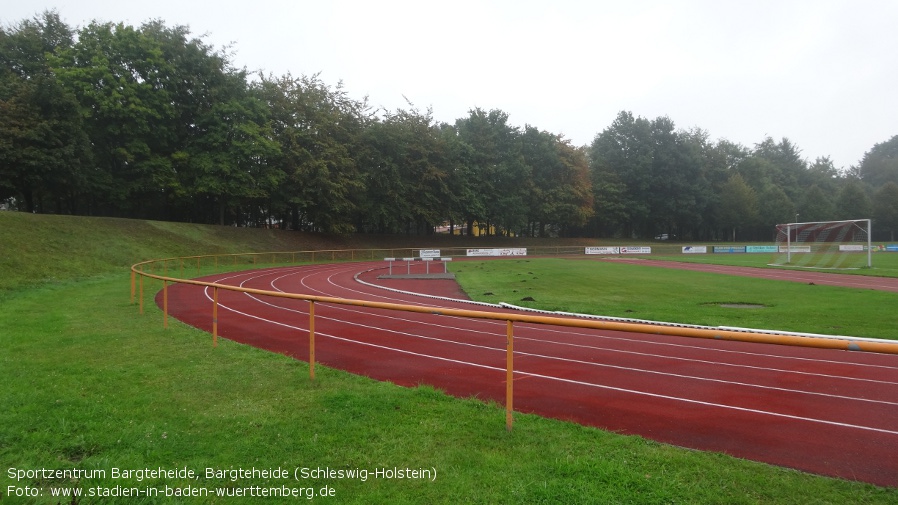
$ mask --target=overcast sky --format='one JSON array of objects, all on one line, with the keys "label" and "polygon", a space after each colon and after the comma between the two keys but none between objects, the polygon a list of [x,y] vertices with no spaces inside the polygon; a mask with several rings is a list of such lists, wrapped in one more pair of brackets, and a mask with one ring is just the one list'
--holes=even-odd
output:
[{"label": "overcast sky", "polygon": [[593,1],[583,0],[505,1],[273,0],[197,2],[188,0],[0,0],[0,21],[7,26],[54,7],[68,24],[79,28],[92,20],[120,22],[137,26],[150,19],[163,19],[168,26],[185,25],[216,48],[232,44],[236,66],[276,74],[319,75],[331,87],[342,80],[348,95],[388,109],[407,108],[403,95],[421,110],[432,107],[435,120],[453,122],[475,107],[505,110],[514,126],[530,125],[564,136],[576,145],[588,145],[623,109],[650,119],[667,114],[679,128],[701,127],[714,139],[723,138],[751,147],[768,137],[788,137],[809,161],[829,155],[838,169],[856,165],[866,151],[898,134],[898,0],[821,0]]}]

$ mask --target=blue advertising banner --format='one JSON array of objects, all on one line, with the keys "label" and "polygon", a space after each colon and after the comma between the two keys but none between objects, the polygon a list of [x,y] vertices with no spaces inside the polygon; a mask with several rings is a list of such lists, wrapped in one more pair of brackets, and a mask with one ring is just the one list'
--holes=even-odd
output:
[{"label": "blue advertising banner", "polygon": [[771,245],[769,246],[746,246],[745,252],[750,253],[777,253],[779,248],[775,245]]}]

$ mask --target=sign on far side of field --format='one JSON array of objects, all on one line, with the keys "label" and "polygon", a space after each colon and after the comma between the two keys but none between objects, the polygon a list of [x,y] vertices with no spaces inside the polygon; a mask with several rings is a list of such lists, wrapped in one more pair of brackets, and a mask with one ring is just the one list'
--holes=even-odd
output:
[{"label": "sign on far side of field", "polygon": [[620,254],[651,254],[651,247],[647,246],[628,246],[626,247],[620,247]]},{"label": "sign on far side of field", "polygon": [[615,255],[620,253],[620,247],[608,247],[592,246],[585,248],[585,254],[590,255]]},{"label": "sign on far side of field", "polygon": [[527,256],[527,248],[504,248],[502,249],[467,249],[467,256]]}]

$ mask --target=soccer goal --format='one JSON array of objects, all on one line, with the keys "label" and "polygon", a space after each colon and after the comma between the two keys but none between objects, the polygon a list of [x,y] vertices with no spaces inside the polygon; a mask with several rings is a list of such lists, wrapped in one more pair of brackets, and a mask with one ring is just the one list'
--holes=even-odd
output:
[{"label": "soccer goal", "polygon": [[859,219],[856,220],[776,224],[776,238],[777,252],[771,265],[827,269],[852,269],[872,267],[871,219]]}]

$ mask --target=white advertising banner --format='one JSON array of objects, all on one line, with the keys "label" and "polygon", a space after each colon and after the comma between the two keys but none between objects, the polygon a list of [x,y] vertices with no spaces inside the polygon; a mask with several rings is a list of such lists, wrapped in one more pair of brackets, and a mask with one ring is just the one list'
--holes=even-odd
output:
[{"label": "white advertising banner", "polygon": [[527,252],[526,248],[495,248],[491,249],[467,249],[467,256],[526,256]]},{"label": "white advertising banner", "polygon": [[847,252],[856,252],[860,251],[861,252],[866,249],[864,245],[857,244],[855,245],[848,245],[842,244],[844,245],[839,245],[839,250]]},{"label": "white advertising banner", "polygon": [[620,254],[651,254],[651,247],[647,246],[630,246],[628,247],[620,247]]},{"label": "white advertising banner", "polygon": [[682,253],[687,254],[707,254],[707,246],[682,246]]},{"label": "white advertising banner", "polygon": [[585,254],[590,255],[613,255],[620,254],[620,247],[602,247],[597,246],[593,247],[585,247]]},{"label": "white advertising banner", "polygon": [[424,258],[437,258],[441,256],[441,250],[435,249],[430,249],[426,250],[419,250],[419,257]]},{"label": "white advertising banner", "polygon": [[779,252],[782,253],[790,252],[807,253],[811,252],[811,246],[779,246]]}]

